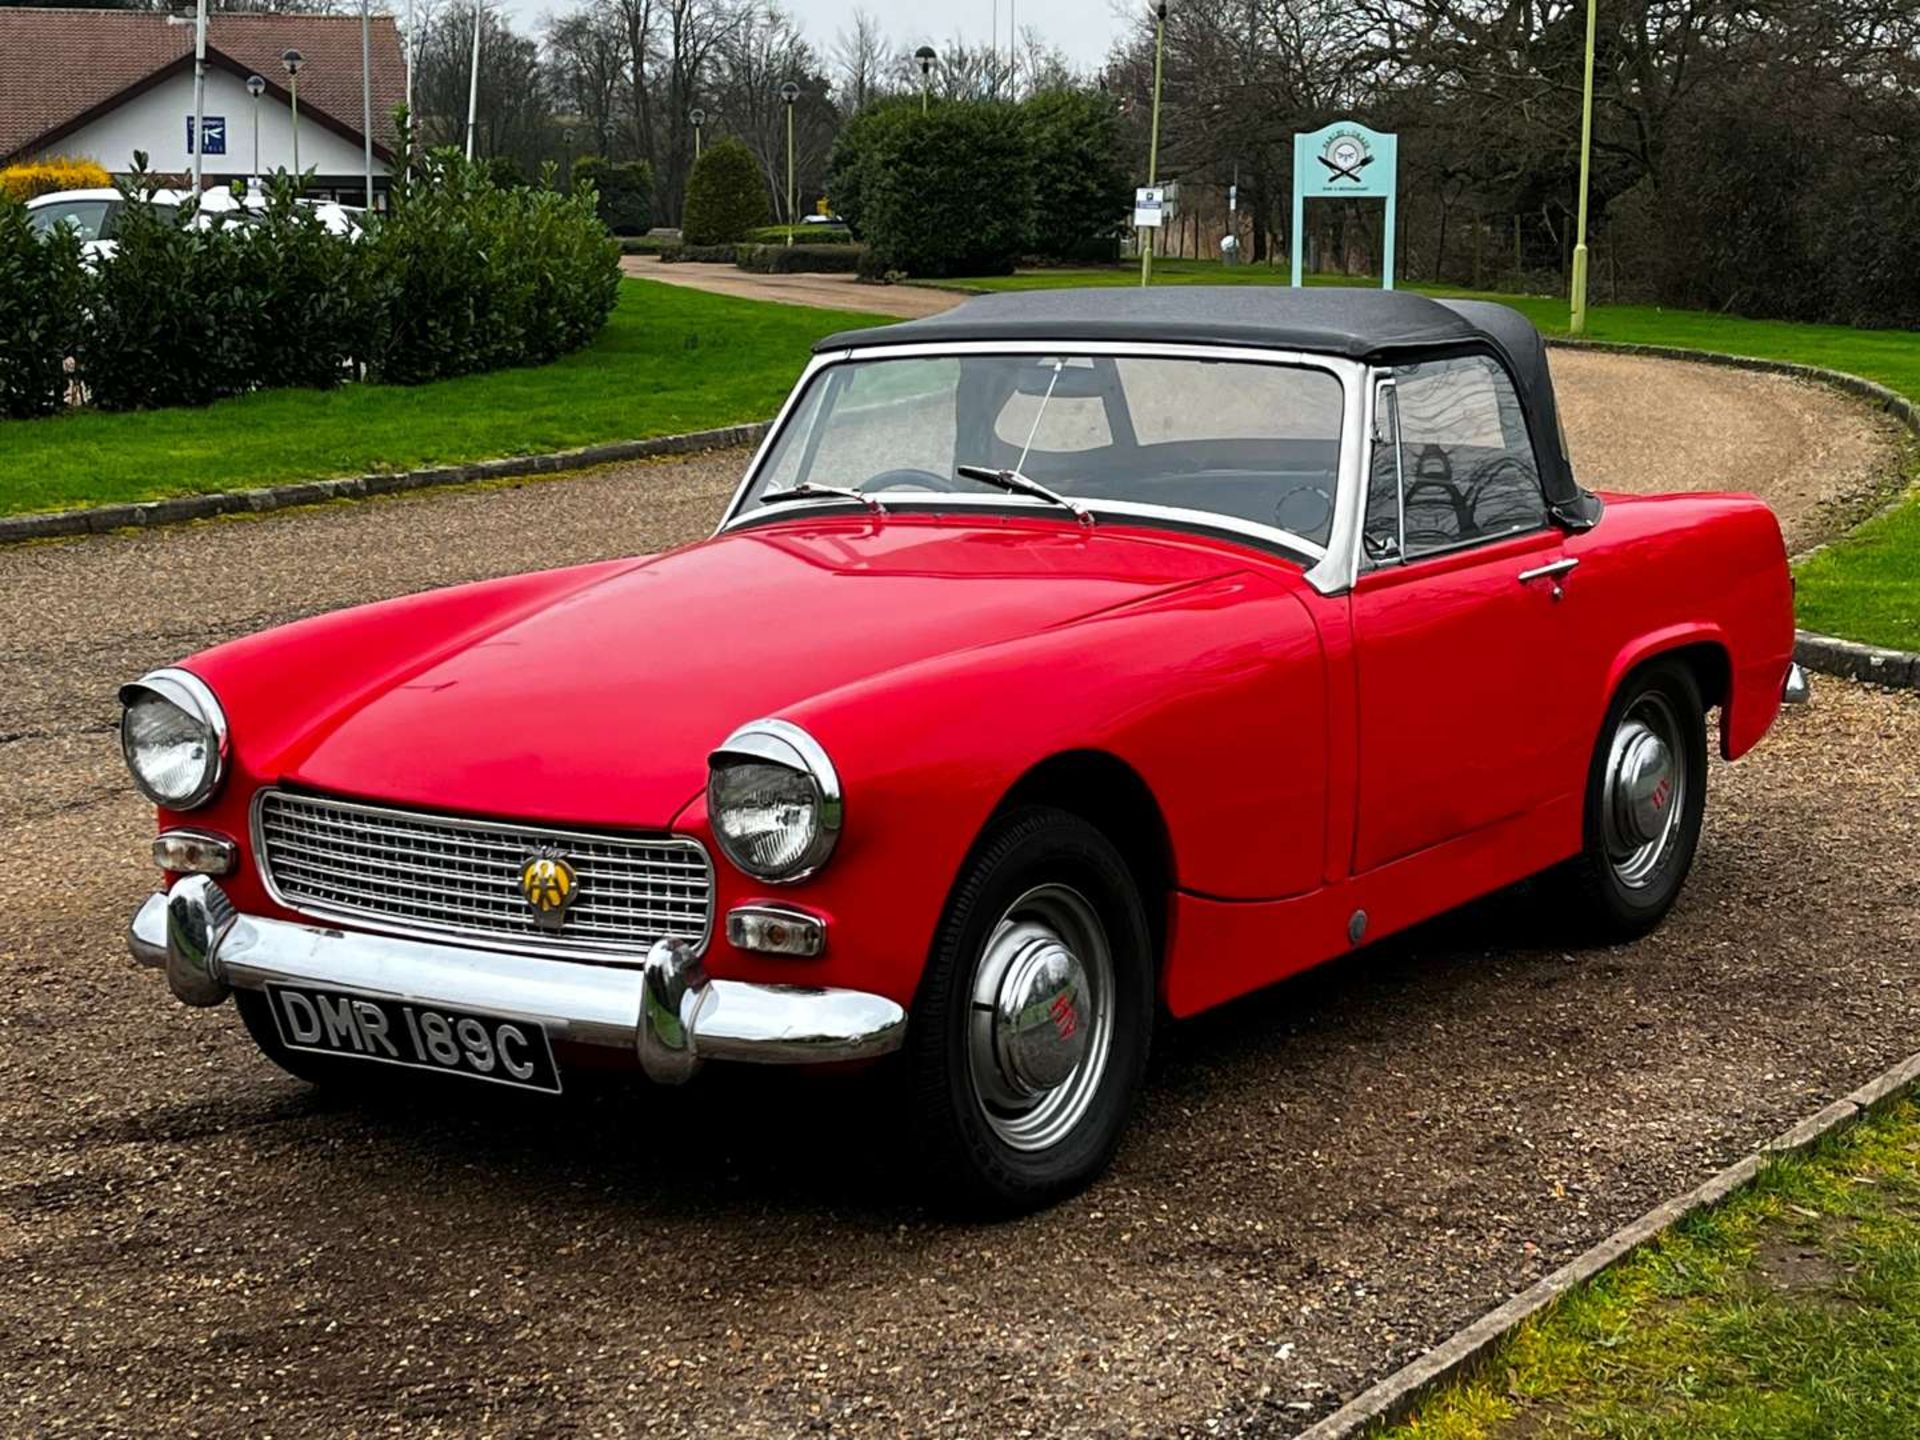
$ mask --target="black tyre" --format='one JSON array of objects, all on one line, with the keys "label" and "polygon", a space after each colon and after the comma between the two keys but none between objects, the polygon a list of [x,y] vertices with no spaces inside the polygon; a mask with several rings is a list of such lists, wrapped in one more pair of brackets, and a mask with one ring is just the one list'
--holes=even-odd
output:
[{"label": "black tyre", "polygon": [[1707,745],[1704,710],[1697,682],[1686,665],[1671,661],[1650,664],[1628,678],[1611,703],[1597,741],[1586,789],[1582,853],[1565,868],[1566,889],[1584,931],[1605,942],[1631,940],[1652,931],[1670,911],[1693,864],[1704,815],[1707,773]]},{"label": "black tyre", "polygon": [[332,1089],[364,1089],[374,1084],[383,1070],[390,1081],[394,1073],[393,1068],[369,1062],[337,1058],[289,1047],[282,1041],[274,1020],[267,995],[259,991],[235,989],[232,999],[249,1034],[263,1054],[282,1070],[307,1083]]},{"label": "black tyre", "polygon": [[1105,1169],[1119,1143],[1144,1071],[1154,1015],[1154,956],[1150,930],[1137,885],[1122,856],[1100,831],[1075,815],[1049,808],[1027,807],[997,820],[975,848],[942,921],[916,1001],[907,1044],[915,1133],[942,1201],[976,1213],[1013,1214],[1041,1208],[1080,1190]]}]

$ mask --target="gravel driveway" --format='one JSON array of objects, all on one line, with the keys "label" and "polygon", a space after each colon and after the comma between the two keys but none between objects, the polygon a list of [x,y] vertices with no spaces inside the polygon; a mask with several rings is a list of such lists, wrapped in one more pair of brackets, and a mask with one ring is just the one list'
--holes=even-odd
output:
[{"label": "gravel driveway", "polygon": [[[714,1071],[686,1092],[597,1089],[553,1104],[405,1097],[357,1107],[323,1099],[265,1065],[228,1012],[187,1013],[123,959],[122,926],[153,879],[142,854],[151,819],[123,779],[112,732],[114,683],[216,639],[359,598],[687,539],[709,526],[744,457],[728,453],[572,478],[0,551],[0,604],[17,620],[0,650],[0,751],[7,759],[0,957],[13,981],[0,1002],[0,1417],[0,1430],[40,1434],[1139,1435],[1288,1432],[1637,1214],[1920,1045],[1920,701],[1829,681],[1746,763],[1715,767],[1703,855],[1677,915],[1657,936],[1624,950],[1572,951],[1523,895],[1496,899],[1167,1034],[1157,1052],[1140,1122],[1108,1180],[1054,1212],[1004,1227],[956,1228],[916,1208],[874,1085]],[[1557,356],[1578,455],[1607,442],[1575,400],[1587,382]],[[1643,396],[1612,395],[1636,419],[1691,374],[1641,363]],[[1777,382],[1710,371],[1716,383],[1753,385],[1743,425],[1785,412]],[[1690,458],[1661,480],[1711,480],[1711,462]],[[1779,475],[1782,494],[1826,484],[1822,471]]]}]

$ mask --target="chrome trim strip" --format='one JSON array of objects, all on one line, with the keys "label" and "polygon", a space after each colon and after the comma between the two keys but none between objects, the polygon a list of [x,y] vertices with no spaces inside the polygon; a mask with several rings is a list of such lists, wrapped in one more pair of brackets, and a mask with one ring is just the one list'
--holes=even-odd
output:
[{"label": "chrome trim strip", "polygon": [[[255,870],[272,902],[284,909],[319,920],[336,921],[362,929],[401,937],[429,940],[455,938],[474,948],[536,954],[603,965],[638,965],[645,952],[634,943],[566,944],[567,940],[592,931],[562,933],[556,938],[544,932],[511,933],[481,929],[453,920],[441,924],[384,918],[380,912],[299,900],[287,896],[276,883],[268,862],[262,814],[268,796],[386,819],[421,821],[458,832],[531,836],[562,845],[572,842],[685,849],[690,861],[663,863],[676,869],[698,857],[698,870],[683,883],[704,885],[705,916],[699,940],[691,949],[696,958],[706,951],[713,928],[715,877],[710,855],[698,838],[677,834],[624,834],[569,829],[540,823],[518,823],[383,806],[267,786],[255,793],[249,808],[249,830]],[[424,844],[445,843],[446,837],[429,831],[411,832]],[[591,897],[584,898],[579,914],[592,915]]]},{"label": "chrome trim strip", "polygon": [[909,1018],[901,1005],[871,992],[710,979],[685,945],[666,941],[651,948],[641,969],[587,966],[522,954],[506,954],[236,914],[223,891],[208,877],[192,876],[142,905],[130,928],[130,949],[145,964],[157,953],[164,968],[208,983],[179,998],[190,1004],[218,1003],[233,988],[259,990],[270,984],[309,985],[422,1004],[438,1004],[542,1025],[552,1038],[636,1055],[649,1077],[666,1084],[685,1080],[706,1059],[779,1064],[838,1062],[874,1058],[900,1048]]},{"label": "chrome trim strip", "polygon": [[[1326,547],[1291,532],[1210,512],[1077,495],[1069,496],[1093,511],[1206,526],[1263,540],[1303,554],[1315,562],[1304,577],[1322,594],[1343,593],[1352,583],[1361,517],[1354,513],[1355,489],[1359,505],[1364,506],[1366,388],[1370,371],[1358,362],[1339,357],[1300,351],[1240,346],[1128,342],[1007,340],[1003,341],[929,342],[875,345],[815,355],[795,385],[723,513],[716,536],[742,522],[757,522],[769,516],[821,511],[820,502],[800,500],[743,512],[743,503],[802,396],[820,370],[853,360],[935,357],[975,354],[1074,354],[1230,361],[1313,369],[1332,374],[1343,386],[1342,435],[1333,531]],[[1019,496],[918,495],[907,492],[887,496],[889,510],[949,509],[968,504],[1003,505],[1010,499],[1049,514],[1055,507]]]}]

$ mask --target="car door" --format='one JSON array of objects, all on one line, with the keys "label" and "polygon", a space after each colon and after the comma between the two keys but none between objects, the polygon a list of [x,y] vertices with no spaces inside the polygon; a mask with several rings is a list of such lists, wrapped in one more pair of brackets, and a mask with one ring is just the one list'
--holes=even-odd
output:
[{"label": "car door", "polygon": [[1527,812],[1565,792],[1571,720],[1563,666],[1563,594],[1573,582],[1560,531],[1549,519],[1525,419],[1511,377],[1493,356],[1476,352],[1398,367],[1376,382],[1375,423],[1362,564],[1350,601],[1357,673],[1358,782],[1353,870],[1357,874]]}]

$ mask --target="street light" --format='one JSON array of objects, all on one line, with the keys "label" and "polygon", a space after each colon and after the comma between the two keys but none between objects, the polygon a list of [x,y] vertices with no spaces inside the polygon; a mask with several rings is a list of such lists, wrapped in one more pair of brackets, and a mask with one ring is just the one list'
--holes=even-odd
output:
[{"label": "street light", "polygon": [[1579,188],[1576,244],[1574,253],[1569,333],[1577,335],[1584,333],[1587,302],[1588,261],[1587,232],[1592,131],[1596,22],[1596,0],[1588,0]]},{"label": "street light", "polygon": [[582,118],[577,112],[568,111],[556,115],[563,142],[565,193],[569,194],[573,193],[573,156],[575,135]]},{"label": "street light", "polygon": [[786,119],[788,173],[787,198],[787,227],[786,244],[791,247],[796,219],[797,194],[795,176],[794,105],[801,94],[800,88],[795,82],[789,81],[781,85],[780,94],[785,103]]},{"label": "street light", "polygon": [[[1149,187],[1153,187],[1157,180],[1157,152],[1162,84],[1165,24],[1168,8],[1166,0],[1162,0],[1155,6],[1156,20],[1156,35],[1150,141],[1149,166],[1147,181]],[[1151,227],[1142,227],[1141,260],[1141,283],[1143,287],[1150,283],[1152,263],[1153,236]]]},{"label": "street light", "polygon": [[477,122],[477,102],[483,23],[483,0],[475,0],[473,19],[473,37],[465,143],[465,157],[470,163],[474,156],[475,134]]},{"label": "street light", "polygon": [[923,77],[922,98],[923,115],[927,111],[930,86],[930,72],[937,57],[935,49],[928,45],[922,45],[915,53]]},{"label": "street light", "polygon": [[251,174],[257,184],[260,175],[259,140],[260,99],[267,85],[264,78],[254,73],[246,80],[246,87],[253,101],[253,113],[252,117],[253,139],[252,143],[253,155]]},{"label": "street light", "polygon": [[297,49],[290,48],[282,52],[281,60],[290,80],[293,173],[298,178],[301,174],[298,144],[298,72],[305,62],[305,56]]},{"label": "street light", "polygon": [[697,107],[691,110],[688,117],[694,132],[694,159],[696,164],[702,155],[703,128],[707,117],[705,110]]}]

